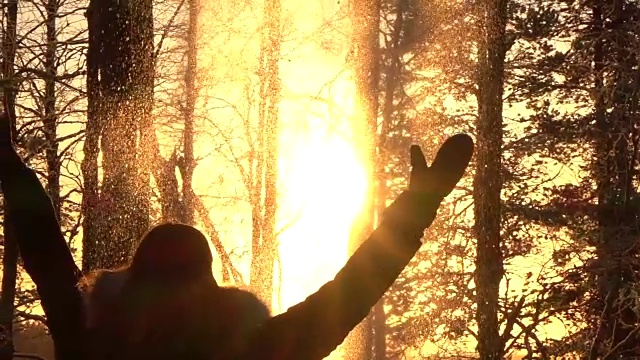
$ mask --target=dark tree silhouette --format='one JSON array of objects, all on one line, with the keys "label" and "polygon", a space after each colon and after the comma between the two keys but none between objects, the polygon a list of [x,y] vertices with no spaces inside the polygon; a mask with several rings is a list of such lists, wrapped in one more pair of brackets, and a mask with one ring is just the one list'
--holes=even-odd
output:
[{"label": "dark tree silhouette", "polygon": [[476,124],[478,143],[474,181],[474,210],[475,220],[474,229],[477,240],[477,253],[475,273],[478,333],[478,350],[481,360],[496,360],[504,358],[504,345],[500,333],[499,312],[499,287],[504,273],[501,237],[502,148],[504,67],[505,59],[508,48],[505,35],[507,19],[507,0],[489,0],[479,5],[479,30],[481,34],[479,42],[478,78],[477,91],[478,115]]},{"label": "dark tree silhouette", "polygon": [[[82,164],[85,187],[83,194],[83,212],[85,217],[83,223],[83,268],[84,272],[96,269],[117,267],[127,262],[135,246],[135,242],[149,227],[149,188],[150,174],[149,137],[154,80],[153,43],[153,23],[150,0],[130,2],[108,1],[92,1],[89,6],[88,15],[89,38],[87,87],[89,104],[85,145],[85,157]],[[97,161],[102,150],[102,183],[98,178],[98,168]]]},{"label": "dark tree silhouette", "polygon": [[[3,201],[4,212],[3,225],[4,249],[2,259],[2,278],[0,302],[0,349],[0,359],[11,359],[14,351],[13,332],[14,315],[19,252],[17,241],[10,222],[12,216],[6,205],[6,201]],[[13,0],[6,3],[7,13],[6,22],[2,39],[2,51],[0,59],[2,79],[10,79],[8,86],[2,89],[4,111],[0,120],[5,123],[8,131],[4,131],[5,141],[11,142],[11,132],[15,133],[16,125],[15,123],[17,84],[14,80],[15,72],[15,62],[17,43],[17,26],[18,0]]]}]

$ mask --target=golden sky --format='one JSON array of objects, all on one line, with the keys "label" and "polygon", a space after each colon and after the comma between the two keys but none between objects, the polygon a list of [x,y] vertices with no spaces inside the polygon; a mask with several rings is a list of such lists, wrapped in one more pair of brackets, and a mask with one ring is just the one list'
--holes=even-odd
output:
[{"label": "golden sky", "polygon": [[[286,0],[284,4],[285,41],[281,66],[283,85],[283,99],[280,107],[281,127],[279,173],[280,209],[277,223],[284,230],[280,236],[282,281],[280,285],[281,295],[275,308],[278,313],[302,300],[335,275],[347,259],[348,241],[351,223],[364,200],[367,183],[364,166],[357,159],[353,131],[360,127],[355,117],[353,81],[345,67],[345,61],[349,30],[345,23],[335,22],[328,28],[327,22],[340,8],[336,0],[310,1]],[[211,218],[217,226],[228,250],[248,250],[250,246],[250,213],[243,195],[237,167],[228,159],[229,149],[241,151],[246,145],[240,115],[246,105],[245,89],[246,79],[252,76],[251,64],[257,57],[259,10],[249,8],[233,18],[223,18],[217,9],[223,1],[204,1],[201,28],[200,72],[201,97],[197,111],[200,119],[196,155],[202,158],[194,174],[195,190],[211,208]],[[549,252],[543,251],[534,259],[524,259],[513,267],[524,272],[534,268],[549,256]],[[234,257],[247,278],[249,256]],[[175,139],[161,133],[165,153],[175,145]],[[563,331],[557,326],[548,329],[556,337]],[[525,286],[515,275],[511,286]],[[228,143],[219,136],[222,131],[233,140]],[[524,108],[516,106],[508,111],[523,112]],[[333,52],[321,49],[330,44]],[[450,101],[447,106],[453,107],[460,105]],[[167,71],[177,71],[166,64]],[[157,109],[159,120],[163,109]],[[164,44],[169,47],[175,45],[168,41]],[[221,145],[222,151],[213,151]],[[67,181],[66,186],[75,185]],[[68,171],[77,172],[73,167]]]}]

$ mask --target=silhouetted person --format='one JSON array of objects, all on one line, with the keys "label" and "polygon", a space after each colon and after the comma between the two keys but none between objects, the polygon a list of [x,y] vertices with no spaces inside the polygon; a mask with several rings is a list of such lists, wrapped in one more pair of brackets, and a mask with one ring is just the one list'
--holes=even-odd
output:
[{"label": "silhouetted person", "polygon": [[[93,279],[85,280],[73,261],[57,221],[50,201],[35,174],[22,163],[11,145],[8,123],[5,118],[0,129],[0,180],[7,204],[9,219],[18,239],[25,267],[37,286],[55,344],[57,360],[80,359],[90,356],[102,359],[217,359],[312,360],[325,358],[369,312],[419,249],[424,230],[432,223],[440,203],[452,190],[463,174],[471,158],[473,147],[471,137],[459,134],[447,140],[438,153],[432,167],[428,167],[419,146],[411,147],[412,172],[409,186],[385,212],[382,222],[353,255],[336,277],[302,302],[280,315],[270,318],[254,296],[241,290],[218,287],[211,273],[211,255],[209,250],[195,253],[191,250],[204,247],[206,239],[195,229],[184,225],[168,224],[153,228],[142,241],[129,267],[100,274]],[[87,312],[84,311],[83,294],[79,283],[89,283]],[[185,261],[194,263],[183,269]],[[177,255],[173,259],[167,251]]]},{"label": "silhouetted person", "polygon": [[164,224],[155,227],[144,236],[129,266],[115,271],[102,271],[93,276],[88,277],[86,285],[88,294],[87,303],[87,329],[90,333],[90,354],[92,359],[229,359],[242,354],[246,346],[246,341],[256,329],[270,317],[267,307],[253,294],[242,289],[218,287],[211,270],[213,258],[206,239],[202,233],[190,226],[178,224]]}]

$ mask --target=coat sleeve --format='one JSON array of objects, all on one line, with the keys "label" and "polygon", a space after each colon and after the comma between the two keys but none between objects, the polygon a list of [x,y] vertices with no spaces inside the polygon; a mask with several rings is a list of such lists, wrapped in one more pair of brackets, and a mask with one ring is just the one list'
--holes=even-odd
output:
[{"label": "coat sleeve", "polygon": [[3,168],[0,172],[0,179],[6,207],[7,224],[16,238],[25,269],[36,285],[47,320],[47,324],[55,344],[56,359],[65,360],[83,359],[82,351],[83,315],[83,304],[81,290],[77,287],[82,275],[75,262],[58,223],[52,203],[35,173],[24,164],[17,157],[3,163]]},{"label": "coat sleeve", "polygon": [[[412,225],[401,216],[386,216],[380,225],[356,251],[333,279],[301,303],[292,307],[284,313],[269,320],[262,326],[249,346],[250,358],[290,360],[320,360],[327,356],[341,344],[352,329],[366,317],[372,308],[392,284],[420,248],[424,227],[417,224]],[[394,210],[407,213],[416,207],[416,199],[404,192],[392,206]],[[434,200],[433,208],[437,209],[440,201]]]}]

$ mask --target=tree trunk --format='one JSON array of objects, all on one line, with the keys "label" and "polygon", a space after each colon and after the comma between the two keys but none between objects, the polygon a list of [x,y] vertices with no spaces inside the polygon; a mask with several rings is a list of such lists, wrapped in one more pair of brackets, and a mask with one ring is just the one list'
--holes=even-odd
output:
[{"label": "tree trunk", "polygon": [[43,128],[47,146],[45,152],[47,167],[47,191],[52,200],[56,214],[60,218],[61,205],[60,192],[60,157],[58,153],[57,128],[56,97],[55,89],[57,72],[56,57],[57,44],[56,25],[56,19],[58,15],[58,0],[48,0],[46,7],[46,39],[47,39],[44,62],[46,76],[45,81]]},{"label": "tree trunk", "polygon": [[189,19],[187,35],[187,66],[185,74],[185,89],[186,95],[184,121],[183,146],[183,164],[181,172],[183,183],[183,217],[182,222],[189,224],[194,224],[194,196],[192,181],[195,167],[194,148],[194,127],[195,105],[198,94],[196,85],[198,46],[197,48],[199,14],[200,10],[200,4],[199,0],[189,0]]},{"label": "tree trunk", "polygon": [[477,166],[473,182],[474,213],[475,217],[474,229],[477,240],[477,253],[475,274],[478,332],[478,350],[481,360],[495,360],[502,359],[504,355],[504,345],[499,330],[499,286],[504,273],[500,231],[501,219],[501,198],[502,180],[501,176],[502,138],[502,124],[504,65],[506,51],[505,32],[507,15],[506,6],[507,0],[485,0],[480,7],[480,24],[482,37],[479,42],[477,91],[478,117],[476,122],[477,136],[476,162]]},{"label": "tree trunk", "polygon": [[[376,209],[377,219],[381,217],[386,207],[386,201],[391,197],[387,183],[390,177],[385,169],[391,160],[390,156],[389,140],[393,123],[393,113],[397,110],[394,102],[397,89],[400,85],[400,75],[402,64],[401,59],[400,42],[404,19],[405,0],[398,0],[396,4],[395,19],[391,31],[390,40],[386,45],[386,62],[379,60],[384,66],[381,70],[384,74],[384,80],[381,84],[384,96],[382,96],[380,133],[378,137],[376,163]],[[375,306],[372,313],[373,349],[373,360],[386,360],[386,314],[384,308],[384,296]]]},{"label": "tree trunk", "polygon": [[[13,329],[16,289],[16,281],[18,274],[18,259],[19,253],[17,240],[12,230],[10,218],[11,214],[7,212],[7,208],[4,204],[3,230],[4,234],[4,250],[2,256],[2,280],[0,300],[0,360],[12,360],[14,350]],[[11,0],[6,3],[6,24],[4,24],[5,33],[2,39],[2,78],[11,79],[15,74],[16,40],[16,33],[18,17],[18,0]],[[16,88],[5,88],[3,100],[4,109],[7,113],[11,122],[11,130],[15,135],[16,129]]]},{"label": "tree trunk", "polygon": [[[176,151],[166,160],[161,157],[156,133],[150,133],[149,140],[153,169],[160,194],[160,202],[163,222],[177,222],[191,225],[195,223],[194,214],[196,207],[196,200],[192,182],[193,174],[196,164],[194,156],[194,144],[195,130],[194,126],[195,106],[198,95],[196,87],[197,63],[197,30],[200,4],[198,0],[190,0],[188,6],[188,26],[185,40],[187,44],[187,50],[185,54],[187,59],[184,76],[185,86],[184,94],[185,100],[185,105],[182,113],[184,125],[182,133],[182,156]],[[176,169],[179,170],[182,180],[182,189],[180,190]]]},{"label": "tree trunk", "polygon": [[[130,222],[125,212],[135,207],[130,197],[135,179],[134,164],[132,153],[135,149],[135,131],[130,131],[136,124],[126,124],[126,116],[129,110],[127,95],[130,81],[132,55],[128,50],[132,39],[128,37],[127,24],[131,21],[129,9],[113,1],[102,1],[94,0],[90,2],[89,28],[96,33],[89,43],[90,60],[94,60],[95,69],[89,69],[90,77],[88,86],[96,86],[94,94],[90,94],[89,100],[98,103],[89,105],[90,110],[95,110],[96,121],[100,126],[100,132],[95,140],[96,154],[89,154],[98,157],[97,143],[103,152],[102,162],[103,182],[100,193],[96,184],[96,196],[94,204],[88,203],[95,212],[92,217],[95,222],[91,225],[93,238],[88,238],[86,234],[83,240],[83,270],[88,271],[104,268],[112,268],[124,264],[131,250]],[[87,170],[93,170],[92,165],[87,164]],[[97,181],[97,162],[95,168]]]},{"label": "tree trunk", "polygon": [[138,142],[135,147],[131,149],[137,157],[134,156],[135,166],[134,188],[131,194],[135,203],[135,207],[132,216],[133,220],[130,230],[135,238],[131,239],[135,242],[148,230],[150,224],[151,174],[153,165],[152,160],[151,147],[149,146],[150,132],[154,131],[153,120],[155,73],[153,1],[149,0],[137,0],[130,2],[132,25],[130,29],[132,41],[130,50],[133,58],[131,81],[131,89],[132,95],[131,112],[128,122],[136,124]]},{"label": "tree trunk", "polygon": [[[96,221],[90,228],[83,242],[83,267],[85,271],[97,269],[118,267],[128,261],[137,241],[148,227],[148,185],[150,164],[139,165],[138,160],[138,131],[142,125],[149,126],[153,96],[153,24],[150,0],[133,2],[105,1],[93,0],[90,4],[89,20],[90,36],[89,48],[91,67],[87,81],[90,92],[89,101],[100,101],[89,105],[95,119],[89,120],[92,126],[100,125],[98,134],[91,134],[90,145],[84,145],[90,156],[85,167],[92,191],[85,203],[90,212],[94,212],[90,217]],[[97,179],[93,172],[98,170],[93,161],[97,156],[95,146],[99,140],[103,155],[102,160],[103,179],[100,193],[96,197]],[[148,136],[148,132],[142,131],[141,138]]]},{"label": "tree trunk", "polygon": [[373,307],[372,318],[373,342],[373,360],[382,360],[386,359],[386,314],[384,310],[384,297]]},{"label": "tree trunk", "polygon": [[[354,142],[357,146],[359,159],[366,169],[369,183],[364,204],[353,224],[349,244],[349,253],[352,254],[362,243],[374,229],[375,221],[375,196],[374,185],[376,177],[375,167],[376,163],[378,96],[380,72],[379,28],[381,4],[379,0],[354,0],[352,13],[354,57],[354,70],[358,113],[354,121],[359,122],[354,128]],[[353,330],[345,340],[344,348],[346,356],[350,359],[368,359],[372,358],[373,338],[372,328],[373,320],[371,313],[366,319]]]},{"label": "tree trunk", "polygon": [[[637,358],[640,354],[640,338],[637,331],[640,325],[640,319],[634,309],[635,299],[629,298],[628,291],[635,285],[637,270],[633,265],[637,256],[638,216],[634,202],[638,195],[634,187],[639,160],[635,150],[640,134],[634,125],[638,116],[639,85],[638,55],[633,49],[632,40],[636,35],[637,19],[633,17],[640,11],[636,6],[625,1],[592,1],[590,5],[592,13],[592,22],[591,26],[594,45],[593,61],[595,74],[594,92],[595,96],[594,115],[596,128],[594,174],[598,198],[597,219],[599,239],[596,243],[596,253],[601,265],[598,269],[597,303],[592,313],[598,320],[593,329],[598,329],[591,350],[590,359]],[[605,28],[605,22],[616,26],[609,28]]]},{"label": "tree trunk", "polygon": [[281,95],[281,82],[279,70],[282,37],[281,30],[281,0],[267,0],[265,4],[264,16],[265,20],[265,30],[262,40],[259,75],[260,79],[259,130],[260,136],[260,147],[258,152],[253,154],[257,156],[257,171],[256,176],[262,180],[256,182],[252,198],[254,209],[254,223],[253,250],[250,273],[250,282],[253,292],[272,309],[273,299],[274,267],[277,251],[276,226],[278,170],[277,166],[279,142],[279,107]]},{"label": "tree trunk", "polygon": [[82,245],[83,249],[82,264],[82,271],[86,273],[98,267],[98,258],[97,239],[101,227],[98,221],[101,217],[99,210],[99,177],[98,172],[99,142],[102,126],[102,120],[100,114],[101,103],[99,73],[102,37],[100,12],[103,10],[98,6],[96,1],[91,1],[87,13],[88,35],[87,64],[87,117],[83,150],[83,157],[81,168],[83,182],[82,203],[81,207],[83,216],[82,224],[83,232]]},{"label": "tree trunk", "polygon": [[[16,237],[11,228],[9,219],[11,214],[7,212],[7,206],[3,203],[4,211],[3,227],[4,245],[2,263],[2,279],[0,301],[0,359],[9,360],[13,358],[14,349],[13,330],[17,273],[17,267],[19,251]],[[5,31],[2,40],[2,78],[11,80],[15,72],[15,60],[17,45],[16,38],[18,6],[17,0],[9,0],[6,4],[6,18]],[[9,81],[11,88],[5,88],[3,99],[4,110],[7,114],[11,123],[11,131],[16,134],[16,113],[15,109],[16,95],[15,82]]]}]

